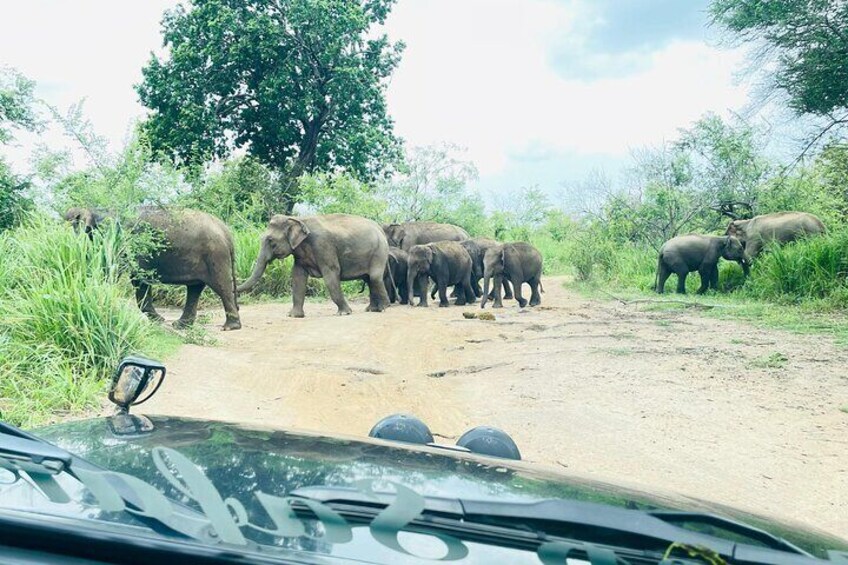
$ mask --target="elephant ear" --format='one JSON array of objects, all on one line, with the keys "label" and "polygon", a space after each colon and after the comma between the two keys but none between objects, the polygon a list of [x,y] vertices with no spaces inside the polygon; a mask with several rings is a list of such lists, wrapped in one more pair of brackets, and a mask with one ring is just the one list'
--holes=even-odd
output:
[{"label": "elephant ear", "polygon": [[399,224],[390,224],[386,231],[388,235],[389,242],[395,242],[397,246],[401,246],[404,238],[406,237],[406,233],[404,228]]},{"label": "elephant ear", "polygon": [[286,233],[287,239],[292,249],[296,249],[307,237],[310,233],[309,229],[302,221],[292,218],[291,217]]}]

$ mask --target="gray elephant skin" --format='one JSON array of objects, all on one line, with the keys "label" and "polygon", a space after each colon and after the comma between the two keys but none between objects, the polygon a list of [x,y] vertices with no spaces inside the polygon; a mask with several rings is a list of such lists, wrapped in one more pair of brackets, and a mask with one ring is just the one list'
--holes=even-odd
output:
[{"label": "gray elephant skin", "polygon": [[[198,303],[202,292],[208,285],[222,301],[226,315],[223,330],[236,330],[242,328],[238,310],[234,264],[235,255],[232,234],[228,228],[221,220],[204,212],[186,209],[174,210],[158,207],[142,207],[133,221],[132,231],[154,230],[161,246],[150,255],[137,257],[141,272],[153,273],[155,280],[146,280],[140,276],[133,275],[132,282],[135,288],[137,301],[142,311],[152,319],[159,321],[164,319],[155,311],[150,285],[157,282],[166,284],[187,286],[186,300],[182,316],[173,324],[177,327],[188,327],[196,320]],[[105,212],[86,208],[72,208],[63,216],[78,231],[83,229],[91,238],[99,225],[112,215]]]},{"label": "gray elephant skin", "polygon": [[303,308],[308,277],[323,278],[331,298],[338,308],[338,315],[350,314],[351,310],[341,289],[341,281],[368,280],[370,300],[367,312],[381,312],[390,304],[384,281],[388,257],[388,244],[380,225],[366,218],[344,214],[330,214],[304,217],[276,215],[270,220],[267,230],[262,237],[260,249],[251,277],[237,288],[239,292],[248,292],[259,282],[268,264],[275,259],[281,260],[293,254],[292,283],[293,307],[289,316],[299,318],[304,316]]},{"label": "gray elephant skin", "polygon": [[745,247],[746,257],[750,260],[756,258],[765,246],[773,242],[781,244],[790,242],[803,237],[819,235],[826,233],[826,228],[820,219],[813,214],[791,211],[757,216],[749,220],[735,220],[730,222],[725,235],[735,236],[740,239]]},{"label": "gray elephant skin", "polygon": [[688,273],[698,271],[701,279],[701,285],[697,293],[704,294],[709,288],[718,289],[718,263],[721,258],[737,262],[746,267],[745,250],[740,240],[733,236],[718,236],[691,234],[673,238],[664,243],[659,253],[655,285],[656,292],[662,294],[667,280],[673,273],[678,275],[677,293],[686,294],[685,286]]},{"label": "gray elephant skin", "polygon": [[503,244],[487,249],[483,257],[484,269],[484,283],[482,293],[481,308],[485,308],[489,298],[490,281],[494,279],[494,308],[503,308],[501,289],[504,279],[509,280],[512,286],[514,295],[521,308],[525,307],[529,302],[522,296],[522,285],[527,282],[531,289],[530,307],[541,304],[541,277],[543,265],[541,253],[532,245],[521,242]]},{"label": "gray elephant skin", "polygon": [[428,307],[427,292],[430,277],[434,280],[438,288],[441,308],[449,306],[447,287],[456,286],[457,293],[456,304],[460,306],[477,301],[471,285],[471,259],[465,249],[459,243],[452,241],[441,241],[439,242],[413,246],[409,251],[408,262],[407,287],[411,306],[413,304],[414,288],[420,289],[420,300],[418,306]]},{"label": "gray elephant skin", "polygon": [[462,228],[449,224],[430,222],[404,222],[406,223],[384,225],[383,229],[387,240],[390,246],[400,248],[408,252],[413,246],[444,241],[461,241],[469,239],[469,234]]},{"label": "gray elephant skin", "polygon": [[[484,275],[484,268],[483,259],[486,251],[491,248],[500,246],[501,242],[487,238],[481,237],[461,241],[459,242],[467,251],[472,261],[472,268],[471,281],[472,287],[477,298],[482,297],[481,281]],[[512,299],[513,295],[511,287],[508,281],[504,278],[502,283],[504,293],[503,297],[507,299]],[[430,298],[434,298],[437,291],[437,286],[430,293]],[[494,291],[491,292],[490,298],[494,298]]]}]

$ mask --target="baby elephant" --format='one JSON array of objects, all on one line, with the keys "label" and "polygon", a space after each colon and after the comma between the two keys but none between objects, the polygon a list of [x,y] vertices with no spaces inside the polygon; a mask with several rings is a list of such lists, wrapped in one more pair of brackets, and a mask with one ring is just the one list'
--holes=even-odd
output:
[{"label": "baby elephant", "polygon": [[503,308],[501,288],[504,281],[510,281],[515,298],[518,302],[520,307],[524,308],[529,302],[522,296],[522,284],[526,283],[530,286],[531,294],[529,305],[534,306],[541,304],[541,276],[543,268],[543,260],[539,251],[531,245],[523,242],[514,242],[491,247],[486,250],[483,258],[484,270],[484,286],[482,292],[481,308],[485,308],[489,296],[490,280],[494,279],[495,308]]},{"label": "baby elephant", "polygon": [[718,289],[718,262],[722,257],[728,260],[736,261],[744,267],[746,263],[743,246],[740,240],[732,236],[715,236],[691,234],[673,238],[665,243],[660,249],[655,284],[655,291],[662,294],[667,280],[672,273],[676,273],[678,277],[677,293],[685,294],[685,282],[689,272],[698,271],[701,278],[701,286],[697,293],[704,294],[709,288]]},{"label": "baby elephant", "polygon": [[412,306],[415,288],[420,289],[420,301],[418,306],[428,307],[427,292],[430,277],[434,280],[438,288],[441,308],[449,306],[447,287],[456,286],[457,295],[456,304],[460,306],[477,301],[471,283],[472,262],[467,252],[459,243],[452,241],[442,241],[423,245],[416,245],[410,248],[408,258],[407,291],[410,305]]}]

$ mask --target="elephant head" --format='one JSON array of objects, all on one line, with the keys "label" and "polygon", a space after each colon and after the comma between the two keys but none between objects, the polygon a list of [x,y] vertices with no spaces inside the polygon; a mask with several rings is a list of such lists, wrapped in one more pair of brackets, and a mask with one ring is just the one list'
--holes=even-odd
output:
[{"label": "elephant head", "polygon": [[402,225],[398,224],[390,224],[388,225],[383,225],[383,229],[390,246],[401,248],[402,246],[403,240],[406,236],[406,232]]},{"label": "elephant head", "polygon": [[480,308],[484,308],[488,300],[490,280],[495,276],[495,288],[497,289],[499,284],[499,280],[504,274],[505,257],[507,252],[505,244],[488,248],[483,256],[484,276],[484,282]]},{"label": "elephant head", "polygon": [[275,259],[284,259],[293,253],[306,239],[310,233],[309,228],[300,220],[291,216],[275,215],[270,221],[267,229],[261,239],[260,251],[250,278],[237,288],[237,292],[248,292],[254,288],[263,275],[269,263]]},{"label": "elephant head", "polygon": [[742,262],[748,261],[745,255],[745,248],[740,239],[734,236],[725,236],[721,253],[723,258],[733,261]]},{"label": "elephant head", "polygon": [[82,230],[91,237],[93,233],[106,216],[104,214],[88,208],[72,207],[63,216],[64,220],[70,222],[77,233]]},{"label": "elephant head", "polygon": [[750,220],[733,220],[729,224],[725,235],[732,236],[740,239],[744,241],[746,237],[747,233],[746,233],[748,224],[750,223]]},{"label": "elephant head", "polygon": [[[416,245],[409,250],[407,263],[408,267],[407,283],[409,300],[411,306],[414,293],[414,286],[415,282],[419,276],[430,272],[431,267],[434,257],[434,251],[430,245]],[[422,289],[422,301],[424,296]]]}]

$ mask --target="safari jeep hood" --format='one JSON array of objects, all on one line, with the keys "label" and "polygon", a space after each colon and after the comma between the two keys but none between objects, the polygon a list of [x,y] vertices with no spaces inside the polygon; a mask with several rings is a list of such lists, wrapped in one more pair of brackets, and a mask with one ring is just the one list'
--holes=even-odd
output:
[{"label": "safari jeep hood", "polygon": [[135,476],[178,500],[180,495],[153,465],[152,449],[161,447],[174,449],[201,468],[224,498],[230,497],[243,501],[249,512],[260,510],[249,507],[258,491],[280,496],[305,487],[348,487],[357,480],[376,479],[398,483],[424,496],[486,500],[534,501],[552,498],[592,502],[633,509],[708,512],[728,517],[771,532],[816,555],[822,556],[826,549],[848,550],[848,543],[830,536],[691,499],[644,493],[612,485],[536,469],[525,463],[508,462],[435,448],[411,446],[370,439],[328,437],[309,433],[256,428],[222,422],[159,416],[150,418],[155,427],[151,432],[127,438],[114,435],[106,418],[65,423],[34,431],[38,436],[106,469]]}]

